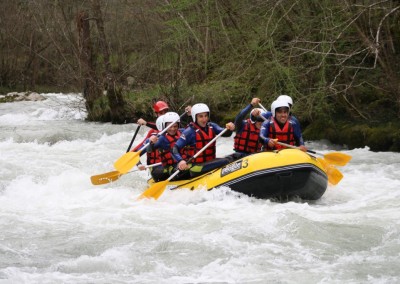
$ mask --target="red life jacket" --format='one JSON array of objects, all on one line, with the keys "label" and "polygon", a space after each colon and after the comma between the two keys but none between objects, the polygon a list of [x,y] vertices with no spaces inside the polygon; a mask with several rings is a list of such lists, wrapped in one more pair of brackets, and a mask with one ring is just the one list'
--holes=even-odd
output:
[{"label": "red life jacket", "polygon": [[248,153],[252,153],[259,152],[261,149],[261,143],[259,143],[259,137],[260,129],[257,129],[250,119],[247,119],[242,132],[234,137],[234,148],[236,151]]},{"label": "red life jacket", "polygon": [[[150,153],[146,153],[147,155],[147,165],[153,164],[161,162],[161,157],[158,151],[153,151]],[[144,145],[145,140],[149,138],[150,136],[159,132],[158,130],[151,129],[147,134],[143,141],[135,147],[132,151],[136,152],[137,151]]]},{"label": "red life jacket", "polygon": [[[196,134],[195,139],[196,141],[195,146],[185,146],[185,152],[188,158],[192,157],[212,140],[216,136],[212,126],[208,124],[207,129],[208,127],[208,133],[205,133],[196,123],[191,123],[191,125],[194,129]],[[209,146],[196,158],[191,161],[194,163],[200,163],[212,160],[216,158],[216,143],[214,142]]]},{"label": "red life jacket", "polygon": [[152,151],[151,153],[147,152],[147,165],[155,164],[161,162],[161,157],[159,152],[157,151]]},{"label": "red life jacket", "polygon": [[[272,118],[271,119],[271,120],[269,128],[269,133],[268,137],[274,139],[278,139],[280,143],[281,142],[292,145],[295,145],[294,130],[291,122],[289,118],[283,126],[283,129],[281,129],[277,122]],[[279,145],[275,145],[275,149],[279,150],[285,148],[284,146]]]},{"label": "red life jacket", "polygon": [[[170,144],[170,148],[168,149],[159,149],[160,154],[161,158],[162,165],[163,167],[172,165],[176,163],[176,162],[173,158],[171,153],[172,149],[177,141],[181,135],[181,132],[178,130],[176,134],[173,136],[172,136],[167,133],[164,135],[167,140],[168,140]],[[185,159],[187,158],[186,155],[187,154],[181,153],[182,158]]]}]

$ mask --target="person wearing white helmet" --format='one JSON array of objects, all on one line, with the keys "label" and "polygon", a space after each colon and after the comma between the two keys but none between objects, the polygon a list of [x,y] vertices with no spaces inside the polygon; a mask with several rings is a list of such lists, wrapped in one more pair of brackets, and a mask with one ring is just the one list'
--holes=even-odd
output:
[{"label": "person wearing white helmet", "polygon": [[[142,147],[149,142],[150,137],[156,136],[162,129],[162,127],[163,115],[160,115],[157,119],[155,124],[157,128],[158,129],[150,129],[147,134],[145,138],[132,150],[130,151],[136,152],[141,151],[140,157],[141,155],[147,154],[146,162],[148,166],[149,165],[161,162],[161,158],[157,152],[147,153],[146,149]],[[147,168],[142,164],[140,160],[137,165],[138,169],[140,170],[144,170]]]},{"label": "person wearing white helmet", "polygon": [[275,100],[280,101],[286,101],[289,105],[290,109],[291,109],[293,105],[293,101],[291,97],[287,95],[281,95]]},{"label": "person wearing white helmet", "polygon": [[[180,117],[178,113],[172,112],[168,112],[163,116],[159,125],[157,120],[157,126],[160,126],[159,131],[164,130],[169,124],[174,123],[164,134],[158,137],[154,136],[150,137],[150,143],[147,148],[147,154],[157,150],[161,158],[162,165],[160,166],[153,167],[150,171],[153,178],[156,182],[166,180],[176,168],[176,161],[173,159],[171,154],[172,148],[181,135],[184,130],[183,128],[179,128],[180,126]],[[183,152],[181,157],[186,158],[186,156]]]},{"label": "person wearing white helmet", "polygon": [[[234,138],[234,149],[235,153],[231,155],[234,159],[238,159],[251,154],[261,151],[262,144],[259,140],[259,133],[263,122],[267,113],[259,108],[254,108],[262,101],[258,98],[253,98],[250,104],[245,107],[235,118],[235,124],[236,134]],[[245,118],[250,112],[250,118],[245,119]]]},{"label": "person wearing white helmet", "polygon": [[[210,121],[210,111],[207,105],[203,103],[199,103],[192,106],[191,113],[193,120],[185,130],[174,146],[172,155],[178,164],[178,169],[182,171],[190,169],[190,174],[192,177],[212,170],[225,165],[232,161],[232,158],[220,158],[216,159],[216,144],[215,142],[210,145],[196,158],[192,160],[192,164],[188,165],[185,159],[181,154],[183,150],[186,153],[188,158],[192,157],[211,141],[214,137],[225,129],[215,123]],[[230,137],[235,126],[232,122],[226,124],[227,131],[221,136]]]},{"label": "person wearing white helmet", "polygon": [[302,137],[301,130],[299,126],[295,121],[291,120],[289,115],[290,111],[290,107],[287,101],[283,100],[275,100],[271,105],[272,117],[270,120],[263,123],[260,133],[260,138],[263,142],[267,150],[279,150],[285,147],[276,143],[277,141],[292,145],[297,146],[303,151],[308,151],[304,145],[304,141]]},{"label": "person wearing white helmet", "polygon": [[290,96],[286,95],[281,95],[275,100],[280,101],[286,101],[289,105],[290,110],[289,115],[289,116],[291,120],[296,122],[299,126],[300,128],[300,124],[297,118],[292,114],[293,102],[292,98]]},{"label": "person wearing white helmet", "polygon": [[[159,100],[153,106],[154,113],[157,117],[156,123],[152,122],[145,121],[144,119],[140,118],[137,122],[140,126],[144,125],[151,128],[148,132],[144,138],[136,147],[131,150],[133,152],[139,151],[148,142],[150,137],[156,135],[162,129],[162,125],[157,125],[157,121],[163,121],[158,119],[168,112],[169,108],[168,104],[164,101]],[[147,154],[147,165],[153,164],[161,162],[161,159],[159,155],[158,151],[154,151]],[[139,162],[137,166],[140,170],[144,170],[147,168]],[[188,116],[189,114],[190,116],[191,106],[186,106],[185,110]],[[146,151],[143,152],[146,153]]]}]

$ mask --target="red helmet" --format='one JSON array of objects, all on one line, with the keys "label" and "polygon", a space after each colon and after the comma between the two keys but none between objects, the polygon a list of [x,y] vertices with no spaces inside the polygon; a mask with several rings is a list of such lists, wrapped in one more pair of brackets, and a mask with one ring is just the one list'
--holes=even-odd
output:
[{"label": "red helmet", "polygon": [[169,109],[169,107],[167,103],[163,101],[157,101],[153,106],[154,111],[157,113],[161,111]]}]

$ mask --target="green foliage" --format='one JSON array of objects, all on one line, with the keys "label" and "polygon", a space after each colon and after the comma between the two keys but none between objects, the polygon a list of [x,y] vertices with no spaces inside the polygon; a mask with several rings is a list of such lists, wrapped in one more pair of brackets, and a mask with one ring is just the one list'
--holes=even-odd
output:
[{"label": "green foliage", "polygon": [[108,100],[106,96],[102,96],[94,102],[91,113],[92,115],[92,120],[95,121],[107,122],[110,121],[110,109]]},{"label": "green foliage", "polygon": [[130,115],[133,121],[137,122],[137,119],[142,118],[152,121],[154,120],[154,114],[152,106],[155,102],[159,100],[163,100],[168,102],[167,95],[164,90],[162,86],[158,85],[154,85],[145,89],[142,89],[133,91],[129,91],[124,94],[126,98],[132,106],[132,112]]},{"label": "green foliage", "polygon": [[393,143],[393,139],[391,129],[387,127],[385,128],[379,128],[371,129],[366,141],[365,141],[372,151],[380,151],[383,149],[390,149]]},{"label": "green foliage", "polygon": [[387,149],[382,149],[382,151],[389,151],[400,152],[400,131],[398,127],[396,132],[392,133],[392,145]]},{"label": "green foliage", "polygon": [[[335,142],[336,138],[338,134],[337,131],[337,127],[331,122],[322,119],[318,119],[307,125],[307,126],[303,131],[303,138],[306,140],[316,140],[327,139],[333,142]],[[301,125],[304,126],[304,124]]]},{"label": "green foliage", "polygon": [[[347,146],[351,149],[356,148],[361,148],[365,146],[365,145],[369,146],[372,151],[400,151],[400,131],[399,129],[400,125],[399,121],[394,123],[389,123],[385,125],[371,126],[364,124],[343,124],[339,127],[337,132],[339,141],[346,141]],[[330,140],[334,142],[334,140]]]},{"label": "green foliage", "polygon": [[214,122],[223,123],[229,121],[233,121],[237,113],[246,105],[251,102],[251,98],[248,86],[234,81],[218,81],[214,82],[211,82],[204,84],[192,86],[189,90],[188,96],[190,94],[194,95],[193,103],[204,103],[208,105],[212,113],[211,118]]},{"label": "green foliage", "polygon": [[365,141],[370,134],[371,130],[371,129],[368,125],[364,124],[360,125],[349,125],[345,124],[347,125],[342,126],[339,133],[340,138],[346,137],[346,143],[350,149],[356,148],[360,148],[364,147],[365,143]]},{"label": "green foliage", "polygon": [[162,100],[166,101],[170,106],[171,110],[179,113],[183,111],[186,106],[198,103],[205,103],[210,107],[212,114],[212,120],[219,123],[223,123],[229,121],[233,121],[237,113],[246,105],[251,102],[251,98],[248,86],[243,85],[236,82],[225,81],[225,82],[218,81],[200,85],[181,85],[178,89],[160,85],[144,90],[126,93],[126,97],[132,105],[134,111],[131,116],[136,119],[141,117],[147,119],[153,120],[154,118],[152,107],[155,101]]}]

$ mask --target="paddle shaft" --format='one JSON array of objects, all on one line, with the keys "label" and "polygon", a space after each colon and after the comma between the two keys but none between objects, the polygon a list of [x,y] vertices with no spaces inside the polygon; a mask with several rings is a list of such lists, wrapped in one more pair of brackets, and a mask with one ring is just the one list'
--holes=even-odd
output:
[{"label": "paddle shaft", "polygon": [[[180,115],[180,117],[171,123],[164,129],[161,132],[157,133],[157,136],[161,136],[162,135],[173,125],[184,116],[187,112],[185,111],[184,113]],[[144,149],[151,143],[149,142],[147,143],[140,148]]]},{"label": "paddle shaft", "polygon": [[[257,104],[266,112],[268,112],[266,108],[260,103]],[[266,119],[266,118],[262,116],[260,116],[264,118],[265,121]]]},{"label": "paddle shaft", "polygon": [[[160,136],[167,132],[168,129],[173,125],[179,121],[177,120],[179,120],[187,113],[186,111],[180,115],[180,117],[171,123],[164,129],[161,132],[157,133],[157,136]],[[149,141],[148,143],[146,143],[142,149],[146,148],[150,143]]]},{"label": "paddle shaft", "polygon": [[[140,156],[142,152],[142,149],[145,149],[149,144],[150,143],[146,143],[146,144],[142,146],[140,150],[134,152],[130,152],[126,153],[117,160],[114,164],[115,169],[121,173],[123,174],[127,172],[134,166],[139,162]],[[186,110],[180,117],[171,123],[163,130],[156,135],[159,136],[163,134],[173,125],[180,120],[181,117],[186,114]]]},{"label": "paddle shaft", "polygon": [[[277,144],[287,147],[287,148],[300,149],[299,147],[284,143],[277,141]],[[318,153],[312,150],[308,150],[307,148],[307,152],[314,154],[315,154],[319,155],[324,156],[324,154]],[[264,106],[262,106],[259,102],[259,106],[261,106],[264,111],[267,111]],[[265,121],[267,120],[264,116],[260,115],[261,118]]]},{"label": "paddle shaft", "polygon": [[[192,157],[187,160],[186,162],[188,163],[199,156],[201,153],[213,143],[229,129],[226,128],[222,131],[216,136],[208,143],[198,152]],[[179,174],[180,170],[178,169],[177,171],[170,176],[167,180],[168,181],[169,181],[173,178],[178,174]]]},{"label": "paddle shaft", "polygon": [[[140,195],[139,199],[146,198],[151,198],[158,199],[164,191],[169,181],[175,177],[179,172],[180,174],[180,170],[179,169],[174,173],[166,180],[158,182],[153,185]],[[215,137],[193,156],[186,162],[189,162],[197,157],[208,147],[217,139],[222,135],[229,129],[225,128],[224,130]]]},{"label": "paddle shaft", "polygon": [[[288,148],[296,149],[300,149],[299,147],[288,144],[282,142],[276,141],[277,144],[284,146]],[[324,154],[316,152],[312,150],[307,149],[307,152],[314,154],[319,155],[323,157],[325,156]]]},{"label": "paddle shaft", "polygon": [[[179,119],[177,119],[168,125],[165,129],[158,133],[157,134],[158,137],[162,135],[173,125],[184,116],[187,112],[185,111],[184,113],[180,115]],[[146,149],[147,147],[150,143],[151,142],[149,142],[144,145],[143,145],[141,149]]]},{"label": "paddle shaft", "polygon": [[[123,175],[123,174],[117,171],[112,171],[103,174],[97,175],[95,175],[91,177],[91,181],[93,185],[99,185],[109,183],[119,179],[119,177]],[[160,162],[158,163],[147,165],[145,167],[146,169],[149,168],[161,165],[162,163]],[[126,173],[130,173],[138,171],[140,169],[137,169]]]},{"label": "paddle shaft", "polygon": [[129,152],[134,141],[138,133],[140,128],[141,128],[141,125],[139,125],[136,129],[136,130],[133,137],[132,138],[130,143],[128,147],[126,152]]},{"label": "paddle shaft", "polygon": [[[145,165],[145,167],[146,169],[162,165],[162,162],[158,162],[158,163],[147,165]],[[130,173],[136,171],[138,171],[138,169],[133,171],[127,172]]]},{"label": "paddle shaft", "polygon": [[[331,153],[325,154],[319,153],[315,151],[307,149],[306,152],[310,153],[324,157],[327,160],[329,160],[329,162],[338,166],[342,166],[346,165],[349,160],[350,162],[351,156],[341,153]],[[280,142],[276,142],[279,144],[283,146],[285,146],[289,148],[299,149],[299,147],[298,147]],[[342,174],[336,169],[335,175],[339,177],[339,178],[334,177],[336,178],[336,184],[339,182],[342,177]],[[259,102],[259,106],[265,111],[267,111],[264,106],[262,106]],[[260,116],[265,122],[267,119],[261,115]]]}]

